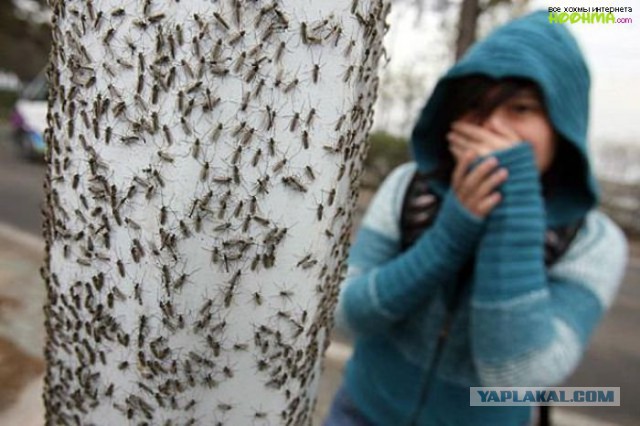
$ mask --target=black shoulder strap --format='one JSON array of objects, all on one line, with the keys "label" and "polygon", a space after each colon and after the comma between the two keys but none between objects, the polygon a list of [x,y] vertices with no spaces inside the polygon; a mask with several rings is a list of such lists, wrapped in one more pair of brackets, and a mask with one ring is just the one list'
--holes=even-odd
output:
[{"label": "black shoulder strap", "polygon": [[400,218],[401,238],[401,250],[403,251],[410,247],[421,234],[426,229],[431,226],[433,221],[437,215],[440,205],[440,200],[438,196],[429,189],[429,175],[416,170],[408,186],[404,196]]},{"label": "black shoulder strap", "polygon": [[549,266],[555,263],[568,249],[586,220],[584,216],[572,224],[556,228],[547,229],[545,236],[545,265]]}]

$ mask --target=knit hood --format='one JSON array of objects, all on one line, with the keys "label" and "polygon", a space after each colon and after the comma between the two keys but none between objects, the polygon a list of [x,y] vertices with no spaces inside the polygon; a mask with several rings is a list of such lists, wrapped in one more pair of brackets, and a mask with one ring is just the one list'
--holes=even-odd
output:
[{"label": "knit hood", "polygon": [[[411,136],[411,150],[419,171],[432,172],[447,153],[447,144],[436,136],[443,121],[439,111],[447,92],[447,85],[452,79],[473,74],[480,74],[494,78],[515,77],[526,78],[537,83],[541,91],[552,126],[561,136],[559,144],[569,144],[559,149],[553,166],[569,172],[561,174],[562,178],[555,184],[552,193],[545,197],[546,221],[549,228],[569,224],[581,218],[598,203],[599,191],[589,160],[587,143],[590,79],[589,71],[577,42],[564,25],[548,23],[548,12],[537,11],[512,21],[497,29],[484,39],[474,44],[466,53],[438,82],[422,111]],[[437,181],[433,185],[435,192],[444,193],[448,188],[449,182]]]}]

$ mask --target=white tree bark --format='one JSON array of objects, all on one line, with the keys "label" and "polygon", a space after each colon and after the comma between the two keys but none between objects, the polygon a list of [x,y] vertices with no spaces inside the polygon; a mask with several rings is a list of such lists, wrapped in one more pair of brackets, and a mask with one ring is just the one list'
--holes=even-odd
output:
[{"label": "white tree bark", "polygon": [[349,243],[350,228],[378,83],[377,73],[388,6],[385,1],[290,0],[254,1],[226,0],[67,1],[52,0],[54,44],[51,57],[45,227],[48,255],[43,272],[48,288],[45,404],[48,424],[232,424],[309,424],[314,405],[320,369]]}]

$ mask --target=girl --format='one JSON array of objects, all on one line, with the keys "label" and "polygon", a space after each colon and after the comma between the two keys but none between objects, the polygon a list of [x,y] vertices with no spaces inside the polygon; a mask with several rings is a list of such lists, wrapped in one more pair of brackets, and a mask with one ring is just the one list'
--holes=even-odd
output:
[{"label": "girl", "polygon": [[558,386],[575,370],[593,332],[616,295],[627,261],[627,243],[622,231],[597,208],[598,190],[590,165],[586,143],[590,76],[577,43],[564,26],[548,24],[547,13],[540,11],[512,21],[473,46],[438,82],[411,135],[413,161],[397,167],[385,180],[370,204],[349,254],[347,276],[341,288],[336,313],[336,326],[355,336],[355,350],[346,367],[344,383],[335,398],[325,425],[529,425],[534,421],[535,413],[529,406],[470,406],[470,386]]}]

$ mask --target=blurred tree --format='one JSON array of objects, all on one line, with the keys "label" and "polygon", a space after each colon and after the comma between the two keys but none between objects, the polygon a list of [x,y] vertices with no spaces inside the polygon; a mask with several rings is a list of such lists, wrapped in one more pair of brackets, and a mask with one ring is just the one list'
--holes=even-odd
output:
[{"label": "blurred tree", "polygon": [[511,18],[522,13],[529,0],[462,0],[458,16],[458,21],[455,51],[455,59],[458,60],[474,42],[477,36],[478,21],[481,15],[486,13],[490,14],[500,7],[506,6],[512,12],[508,18]]},{"label": "blurred tree", "polygon": [[456,41],[456,60],[458,60],[473,43],[475,39],[476,34],[477,20],[480,13],[480,9],[479,0],[463,0],[460,7],[458,23],[458,31]]},{"label": "blurred tree", "polygon": [[395,5],[404,3],[412,6],[411,13],[415,14],[415,25],[419,24],[425,12],[431,12],[440,15],[443,22],[447,20],[446,17],[452,10],[458,9],[457,18],[457,22],[450,26],[451,30],[447,30],[447,26],[443,24],[440,28],[453,34],[451,38],[456,41],[454,45],[455,51],[455,60],[459,59],[464,53],[473,43],[476,39],[478,31],[478,23],[481,17],[493,14],[496,10],[505,8],[511,11],[510,15],[507,19],[521,13],[528,4],[529,0],[394,0]]}]

